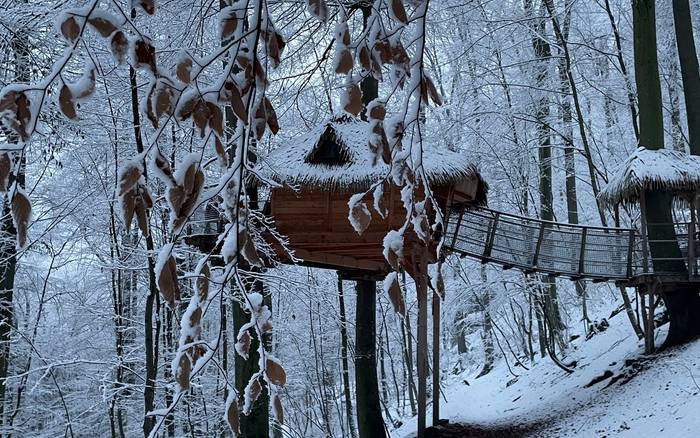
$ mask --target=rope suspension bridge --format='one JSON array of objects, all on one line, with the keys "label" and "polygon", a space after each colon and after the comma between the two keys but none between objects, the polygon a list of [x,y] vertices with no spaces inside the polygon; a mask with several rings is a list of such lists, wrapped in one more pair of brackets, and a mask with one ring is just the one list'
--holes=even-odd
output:
[{"label": "rope suspension bridge", "polygon": [[[633,228],[615,228],[558,223],[482,208],[454,210],[446,224],[445,247],[453,253],[478,259],[485,263],[497,264],[506,269],[516,268],[526,273],[538,273],[580,280],[588,279],[595,282],[612,281],[626,283],[643,277],[671,277],[679,274],[654,271],[649,251],[650,242],[645,234]],[[695,277],[698,270],[696,254],[698,243],[694,223],[679,222],[674,224],[676,239],[681,249],[680,257],[687,267],[688,277]]]}]

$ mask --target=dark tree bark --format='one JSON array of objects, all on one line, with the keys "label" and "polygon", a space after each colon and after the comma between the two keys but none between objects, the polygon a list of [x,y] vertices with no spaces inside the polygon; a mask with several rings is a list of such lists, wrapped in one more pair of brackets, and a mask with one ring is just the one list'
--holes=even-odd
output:
[{"label": "dark tree bark", "polygon": [[[14,283],[17,266],[17,231],[14,225],[11,213],[11,199],[8,193],[2,197],[2,223],[0,227],[0,429],[5,423],[5,415],[4,410],[6,394],[6,383],[10,362],[10,349],[12,328],[14,320]],[[21,29],[15,33],[11,41],[15,62],[15,82],[30,82],[30,51],[26,29]],[[24,187],[24,178],[23,163],[20,163],[21,168],[18,172],[16,181],[11,174],[8,181],[8,187],[16,182],[18,186]],[[8,143],[17,143],[20,139],[12,132],[6,132]]]},{"label": "dark tree bark", "polygon": [[700,155],[700,70],[695,45],[689,0],[673,0],[673,7],[675,30],[686,105],[686,112],[688,124],[690,150],[693,155]]},{"label": "dark tree bark", "polygon": [[[640,128],[640,145],[650,149],[660,149],[664,147],[664,138],[661,90],[658,66],[654,0],[633,0],[634,53],[636,82],[639,102]],[[645,217],[647,222],[650,247],[654,270],[658,272],[672,272],[682,274],[687,272],[676,237],[672,222],[671,206],[672,194],[665,192],[649,190],[644,193],[646,200]],[[663,296],[670,319],[669,333],[663,347],[681,344],[700,333],[700,296],[695,292],[664,289]]]},{"label": "dark tree bark", "polygon": [[356,280],[357,297],[356,306],[356,324],[355,367],[357,417],[359,438],[385,438],[385,428],[381,410],[377,373],[376,340],[376,282],[372,280]]}]

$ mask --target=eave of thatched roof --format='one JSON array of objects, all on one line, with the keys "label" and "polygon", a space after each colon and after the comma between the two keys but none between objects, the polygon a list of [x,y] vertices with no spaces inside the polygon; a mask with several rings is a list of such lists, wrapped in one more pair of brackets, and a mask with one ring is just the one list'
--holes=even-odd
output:
[{"label": "eave of thatched roof", "polygon": [[599,200],[604,204],[612,206],[621,203],[625,204],[638,202],[641,194],[646,190],[654,190],[665,191],[677,194],[697,192],[700,188],[700,156],[689,155],[682,152],[668,149],[650,150],[640,146],[620,167],[610,179],[607,185],[599,194]]},{"label": "eave of thatched roof", "polygon": [[[274,151],[260,161],[256,169],[261,175],[278,183],[328,190],[359,191],[367,189],[375,182],[385,177],[390,169],[381,161],[373,166],[368,144],[369,132],[368,123],[357,118],[346,115],[332,117],[296,141],[289,142]],[[478,198],[477,203],[486,203],[487,186],[475,165],[463,154],[445,150],[438,150],[433,148],[425,151],[423,155],[423,166],[430,184],[434,186],[448,186],[457,184],[463,181],[476,178],[479,182]],[[316,150],[321,138],[330,135],[342,148],[345,163],[332,165],[326,164],[310,163],[308,159],[312,151]]]}]

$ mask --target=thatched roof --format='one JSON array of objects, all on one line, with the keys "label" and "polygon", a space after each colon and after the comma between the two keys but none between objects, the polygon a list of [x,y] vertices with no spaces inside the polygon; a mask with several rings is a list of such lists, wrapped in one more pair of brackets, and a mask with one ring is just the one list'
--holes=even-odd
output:
[{"label": "thatched roof", "polygon": [[641,193],[645,190],[660,190],[678,194],[695,192],[700,190],[700,157],[669,149],[649,150],[640,146],[619,168],[599,195],[599,200],[605,204],[610,205],[621,203],[637,203]]},{"label": "thatched roof", "polygon": [[[369,123],[348,115],[333,116],[304,136],[275,150],[258,164],[257,171],[278,183],[317,188],[325,190],[337,190],[350,191],[367,189],[371,184],[384,177],[388,171],[388,166],[381,162],[373,166],[368,144]],[[423,165],[431,185],[455,185],[463,181],[475,178],[479,180],[479,193],[484,199],[476,201],[485,202],[487,187],[480,175],[476,166],[463,154],[444,150],[429,149],[424,152]]]}]

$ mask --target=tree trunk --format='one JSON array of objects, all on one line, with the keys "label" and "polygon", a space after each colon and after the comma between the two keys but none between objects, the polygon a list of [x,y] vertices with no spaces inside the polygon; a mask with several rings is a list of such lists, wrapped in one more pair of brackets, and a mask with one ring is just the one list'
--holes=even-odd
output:
[{"label": "tree trunk", "polygon": [[[248,438],[269,438],[269,395],[265,383],[261,382],[263,388],[249,415],[240,415],[240,436]],[[235,372],[235,386],[239,394],[243,393],[252,376],[259,371],[259,339],[255,336],[251,336],[251,344],[249,350],[249,356],[247,360],[236,354],[234,362]],[[249,322],[250,317],[238,300],[232,304],[233,324],[233,333],[237,336],[242,326]],[[250,285],[246,284],[250,292],[259,292],[263,297],[263,304],[272,309],[271,296],[265,291],[262,282],[255,280]],[[264,335],[263,342],[268,349],[270,340],[270,335]]]},{"label": "tree trunk", "polygon": [[[633,0],[634,53],[635,57],[635,69],[640,111],[640,144],[650,149],[661,149],[664,145],[663,114],[662,110],[661,89],[658,68],[654,0]],[[648,230],[653,267],[655,271],[685,274],[686,270],[672,223],[671,205],[672,197],[670,193],[648,190],[644,194],[646,203],[645,214]],[[670,320],[670,325],[667,337],[664,343],[665,347],[685,342],[700,333],[700,296],[696,293],[663,289],[663,294]]]},{"label": "tree trunk", "polygon": [[[16,250],[17,240],[17,231],[14,225],[11,213],[11,200],[8,192],[2,198],[2,220],[0,226],[0,430],[5,423],[6,381],[10,364],[11,346],[11,336],[14,317],[13,297],[14,293],[14,283],[17,266]],[[31,77],[30,72],[30,51],[26,29],[21,29],[13,34],[11,44],[15,60],[15,82],[29,83]],[[15,182],[21,187],[25,185],[24,177],[23,162],[21,162],[16,182],[11,173],[8,180],[8,187]],[[6,136],[8,143],[16,143],[20,141],[14,133],[3,132]]]},{"label": "tree trunk", "polygon": [[351,438],[356,438],[356,433],[352,411],[352,406],[349,377],[348,347],[347,322],[342,278],[339,273],[338,278],[338,293],[340,317],[341,349],[342,377],[347,421]]},{"label": "tree trunk", "polygon": [[[535,103],[535,119],[537,124],[539,171],[540,217],[544,220],[553,222],[552,160],[551,135],[549,124],[550,110],[550,102],[548,96],[542,91],[538,91],[539,95]],[[533,0],[524,0],[525,11],[527,16],[532,20],[532,44],[536,59],[536,86],[537,90],[543,90],[547,87],[548,75],[548,65],[551,58],[551,47],[545,38],[546,32],[546,24],[543,14],[536,15],[534,11]],[[546,276],[542,279],[547,290],[546,297],[548,304],[547,308],[551,310],[552,332],[552,337],[559,340],[563,344],[562,332],[563,328],[559,311],[558,304],[556,283],[552,277]],[[543,2],[540,13],[545,9]]]},{"label": "tree trunk", "polygon": [[382,438],[386,436],[380,403],[377,374],[376,339],[376,282],[372,280],[356,280],[357,297],[356,308],[356,330],[355,363],[356,393],[357,415],[359,438]]},{"label": "tree trunk", "polygon": [[676,38],[678,49],[686,106],[686,112],[688,123],[690,150],[692,155],[700,155],[700,70],[695,45],[689,0],[672,0]]}]

